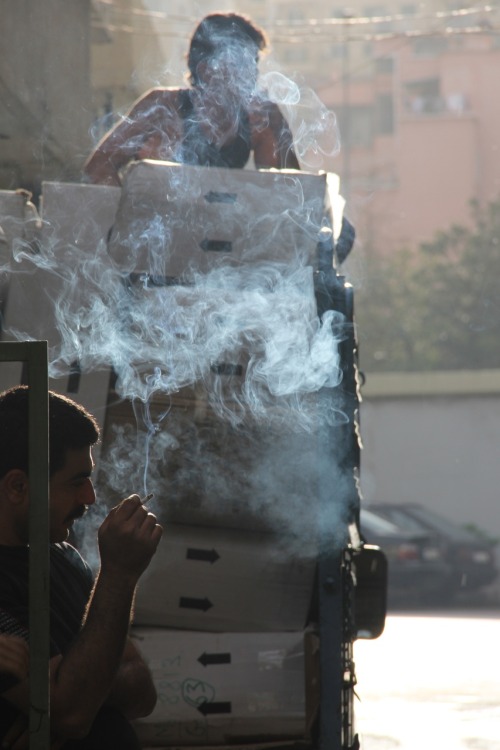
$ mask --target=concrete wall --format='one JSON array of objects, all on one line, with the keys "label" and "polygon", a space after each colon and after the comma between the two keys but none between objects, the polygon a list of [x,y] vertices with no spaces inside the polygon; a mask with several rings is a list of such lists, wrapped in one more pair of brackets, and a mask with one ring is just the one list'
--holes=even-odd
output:
[{"label": "concrete wall", "polygon": [[0,0],[0,12],[2,20],[2,36],[0,49],[0,188],[37,187],[41,179],[70,179],[78,175],[82,158],[89,150],[90,94],[89,44],[90,20],[90,0],[36,0]]},{"label": "concrete wall", "polygon": [[500,500],[499,496],[500,460],[500,371],[371,375],[363,389],[363,402],[361,408],[361,430],[364,446],[361,462],[362,491],[366,501],[419,502],[432,508],[461,524],[473,523],[491,535],[500,538]]}]

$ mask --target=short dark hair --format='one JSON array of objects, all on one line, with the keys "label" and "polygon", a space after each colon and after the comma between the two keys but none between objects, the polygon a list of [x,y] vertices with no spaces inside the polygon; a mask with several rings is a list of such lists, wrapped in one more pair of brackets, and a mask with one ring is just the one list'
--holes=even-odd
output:
[{"label": "short dark hair", "polygon": [[188,66],[190,73],[190,81],[195,84],[198,80],[197,69],[200,62],[207,60],[218,50],[223,46],[225,41],[230,38],[246,43],[250,42],[255,45],[257,59],[259,51],[264,51],[268,45],[267,37],[264,31],[258,27],[246,16],[234,13],[215,13],[205,16],[195,29],[192,35],[188,55]]},{"label": "short dark hair", "polygon": [[[78,450],[95,444],[99,438],[99,428],[95,419],[83,406],[60,394],[49,390],[49,472],[50,476],[64,466],[67,450]],[[0,393],[0,478],[13,469],[19,469],[28,473],[29,461],[29,386],[17,386]]]}]

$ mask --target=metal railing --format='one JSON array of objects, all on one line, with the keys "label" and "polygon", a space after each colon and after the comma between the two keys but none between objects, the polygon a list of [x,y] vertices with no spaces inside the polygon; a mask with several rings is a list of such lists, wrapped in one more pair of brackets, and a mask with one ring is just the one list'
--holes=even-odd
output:
[{"label": "metal railing", "polygon": [[29,518],[29,671],[30,677],[29,750],[46,750],[50,747],[49,676],[50,641],[49,530],[49,465],[48,380],[48,346],[46,340],[25,342],[0,342],[0,362],[26,362],[29,388],[29,497],[30,501]]}]

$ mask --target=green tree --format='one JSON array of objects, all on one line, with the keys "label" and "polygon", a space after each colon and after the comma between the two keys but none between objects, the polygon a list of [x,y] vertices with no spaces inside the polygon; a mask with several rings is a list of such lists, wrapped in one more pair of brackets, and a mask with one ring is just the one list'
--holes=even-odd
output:
[{"label": "green tree", "polygon": [[471,204],[472,228],[457,225],[438,233],[433,240],[420,246],[414,251],[404,249],[389,258],[374,257],[366,261],[365,277],[367,281],[357,294],[356,309],[361,368],[367,371],[415,371],[442,369],[500,368],[500,199],[481,209],[477,203]]}]

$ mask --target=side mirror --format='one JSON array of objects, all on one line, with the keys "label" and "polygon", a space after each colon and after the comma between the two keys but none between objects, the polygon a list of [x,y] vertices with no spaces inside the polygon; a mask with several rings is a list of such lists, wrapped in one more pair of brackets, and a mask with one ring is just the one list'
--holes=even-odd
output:
[{"label": "side mirror", "polygon": [[354,618],[354,639],[374,639],[379,637],[384,630],[387,607],[387,582],[388,564],[386,556],[379,547],[366,544],[353,554],[354,590],[353,614]]}]

